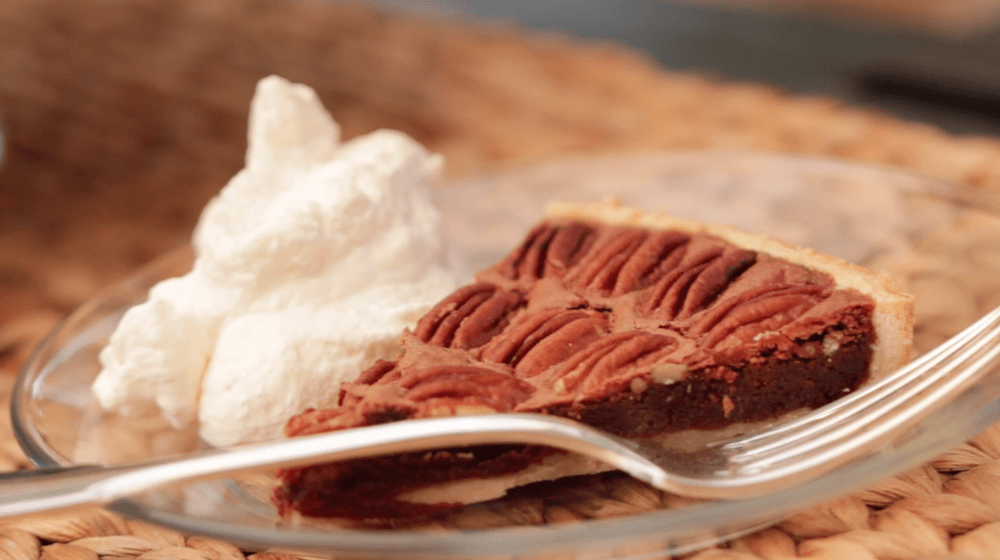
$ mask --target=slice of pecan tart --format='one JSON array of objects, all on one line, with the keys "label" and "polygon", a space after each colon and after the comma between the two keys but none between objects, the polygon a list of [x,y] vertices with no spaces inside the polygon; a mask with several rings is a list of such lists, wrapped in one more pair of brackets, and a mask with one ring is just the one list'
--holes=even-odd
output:
[{"label": "slice of pecan tart", "polygon": [[[573,418],[621,436],[643,439],[683,430],[706,430],[778,417],[796,409],[826,404],[909,360],[914,298],[900,292],[889,279],[841,260],[765,237],[605,204],[552,206],[549,217],[528,234],[522,245],[433,308],[402,339],[403,352],[397,361],[376,363],[354,382],[343,385],[339,408],[306,411],[290,420],[285,431],[292,436],[419,418],[472,413],[537,412]],[[533,446],[485,446],[349,461],[281,471],[275,500],[283,514],[295,511],[308,516],[384,519],[412,517],[501,496],[510,488],[541,480],[607,470],[599,463],[559,451]]]}]

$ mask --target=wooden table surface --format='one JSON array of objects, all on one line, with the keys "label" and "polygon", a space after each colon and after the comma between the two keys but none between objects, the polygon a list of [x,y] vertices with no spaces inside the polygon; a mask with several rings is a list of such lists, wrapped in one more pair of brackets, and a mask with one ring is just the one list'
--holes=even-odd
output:
[{"label": "wooden table surface", "polygon": [[[4,0],[0,5],[0,114],[9,144],[0,175],[0,388],[7,387],[32,347],[62,316],[103,287],[186,240],[203,205],[242,166],[248,105],[257,79],[273,73],[314,87],[349,137],[381,127],[401,129],[447,157],[447,174],[457,177],[573,156],[664,150],[731,149],[819,155],[896,166],[987,192],[1000,192],[1000,140],[952,136],[924,124],[902,121],[830,99],[789,96],[763,85],[718,82],[704,77],[673,72],[622,46],[592,43],[491,23],[439,20],[312,0]],[[929,466],[894,482],[897,493],[877,504],[855,496],[800,516],[777,529],[714,552],[768,559],[767,547],[800,555],[849,550],[867,557],[921,557],[960,549],[975,555],[1000,541],[1000,501],[948,493],[948,476]],[[210,558],[202,541],[95,512],[83,517],[53,519],[49,525],[0,527],[0,540],[19,559],[54,553],[85,538],[131,536],[157,545],[109,556],[135,556],[169,546]],[[0,428],[0,471],[26,465],[2,418]],[[984,444],[963,447],[983,470],[995,464],[1000,453]],[[893,535],[916,534],[906,543]]]}]

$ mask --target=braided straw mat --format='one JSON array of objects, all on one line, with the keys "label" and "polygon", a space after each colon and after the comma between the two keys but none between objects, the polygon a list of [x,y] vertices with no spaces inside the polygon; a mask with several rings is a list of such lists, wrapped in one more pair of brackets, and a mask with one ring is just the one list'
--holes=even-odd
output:
[{"label": "braided straw mat", "polygon": [[[272,73],[315,87],[349,137],[380,127],[400,128],[447,157],[449,174],[456,177],[519,166],[564,156],[678,149],[725,148],[821,155],[897,166],[987,192],[1000,188],[1000,141],[988,138],[956,138],[927,125],[901,121],[825,98],[791,97],[764,86],[732,83],[672,72],[623,47],[526,32],[507,25],[442,21],[310,0],[3,0],[0,4],[0,109],[10,145],[0,176],[0,393],[6,403],[12,378],[33,345],[66,313],[100,288],[187,240],[200,208],[243,163],[247,106],[257,79]],[[1000,428],[995,427],[928,464],[866,490],[796,514],[774,528],[693,555],[697,558],[1000,558]],[[288,558],[274,552],[244,552],[229,544],[137,523],[97,509],[82,513],[0,524],[0,560],[193,559]],[[594,489],[576,511],[560,510],[559,519],[621,515],[659,506],[666,497],[649,490]],[[0,416],[0,471],[26,467],[5,416]],[[517,514],[535,522],[553,518],[556,512],[542,510]]]}]

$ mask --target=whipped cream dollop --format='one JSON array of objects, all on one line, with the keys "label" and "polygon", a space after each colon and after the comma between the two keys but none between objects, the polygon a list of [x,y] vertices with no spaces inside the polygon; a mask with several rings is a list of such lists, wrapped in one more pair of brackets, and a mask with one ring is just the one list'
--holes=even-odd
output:
[{"label": "whipped cream dollop", "polygon": [[430,201],[430,183],[438,177],[442,161],[403,133],[383,129],[341,144],[339,128],[309,87],[272,77],[260,81],[251,105],[246,165],[205,208],[192,238],[196,257],[191,273],[161,282],[152,289],[146,302],[128,310],[100,355],[102,369],[92,387],[101,406],[130,416],[158,410],[177,428],[199,421],[201,438],[213,445],[225,446],[280,437],[287,418],[308,408],[335,405],[341,382],[352,380],[376,359],[396,356],[400,333],[459,283],[447,267],[439,215]]}]

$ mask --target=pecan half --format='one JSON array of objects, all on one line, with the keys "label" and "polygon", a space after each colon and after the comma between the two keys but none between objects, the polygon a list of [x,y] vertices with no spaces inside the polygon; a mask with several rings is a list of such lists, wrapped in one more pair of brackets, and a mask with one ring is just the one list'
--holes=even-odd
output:
[{"label": "pecan half", "polygon": [[774,331],[792,322],[823,300],[822,287],[802,286],[769,291],[733,305],[727,305],[725,314],[714,314],[711,321],[701,321],[688,332],[693,336],[704,334],[698,345],[712,349],[738,329],[749,332],[745,335],[748,339],[761,332]]},{"label": "pecan half", "polygon": [[502,339],[498,339],[485,347],[482,356],[484,360],[511,365],[519,377],[532,377],[541,373],[551,366],[560,363],[608,331],[608,321],[606,315],[597,311],[551,309],[532,314],[511,327]]},{"label": "pecan half", "polygon": [[567,277],[567,285],[580,290],[597,290],[609,293],[614,287],[620,271],[633,253],[641,246],[648,236],[646,231],[638,229],[625,229],[618,232],[588,254]]},{"label": "pecan half", "polygon": [[507,325],[510,314],[524,302],[524,296],[519,292],[503,290],[491,284],[485,283],[478,283],[460,289],[437,305],[420,320],[414,330],[414,334],[419,340],[438,346],[462,349],[476,348],[486,343]]},{"label": "pecan half", "polygon": [[565,393],[577,392],[582,394],[592,390],[596,391],[610,380],[617,378],[619,373],[626,369],[642,368],[646,366],[652,367],[659,360],[676,349],[677,343],[675,339],[662,335],[640,331],[628,331],[611,334],[592,344],[574,355],[557,369],[552,379],[552,387],[556,392]]},{"label": "pecan half", "polygon": [[394,370],[397,362],[379,359],[371,366],[362,372],[355,381],[354,383],[370,385],[383,380],[388,374]]},{"label": "pecan half", "polygon": [[690,236],[684,233],[676,231],[662,231],[652,233],[636,249],[621,268],[618,274],[611,295],[619,295],[632,291],[644,288],[654,283],[661,277],[676,266],[684,258],[686,251],[686,246],[690,240]]},{"label": "pecan half", "polygon": [[572,222],[567,224],[542,224],[530,232],[522,246],[512,253],[499,264],[497,269],[503,276],[515,280],[527,279],[532,280],[552,275],[560,275],[574,265],[588,250],[593,241],[595,227],[581,222]]},{"label": "pecan half", "polygon": [[686,269],[679,267],[662,277],[646,294],[645,303],[642,307],[642,312],[647,315],[672,321],[680,312],[684,304],[687,293],[699,273],[707,267],[708,263],[700,263]]},{"label": "pecan half", "polygon": [[649,291],[645,298],[643,311],[652,316],[669,320],[686,318],[705,308],[729,285],[755,262],[756,254],[752,252],[738,249],[726,250],[718,246],[710,246],[686,257],[679,265],[662,276]]},{"label": "pecan half", "polygon": [[740,249],[731,249],[725,251],[701,271],[688,290],[685,301],[677,317],[683,319],[706,307],[736,278],[756,262],[756,252]]},{"label": "pecan half", "polygon": [[533,386],[509,373],[471,365],[442,365],[423,368],[406,373],[399,379],[399,384],[407,390],[403,393],[404,398],[421,404],[421,415],[436,415],[435,408],[445,406],[450,407],[453,413],[456,406],[486,407],[500,412],[512,410],[516,405],[529,397],[535,391]]},{"label": "pecan half", "polygon": [[379,359],[370,367],[362,372],[356,380],[341,384],[338,403],[340,407],[355,408],[367,392],[365,387],[377,384],[388,384],[399,378],[401,373],[397,366],[397,362]]},{"label": "pecan half", "polygon": [[300,414],[293,417],[286,423],[284,430],[288,437],[321,433],[346,427],[350,427],[354,419],[353,413],[350,409],[339,407],[324,409],[309,409]]}]

